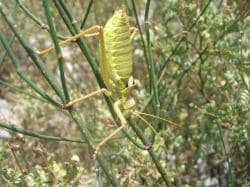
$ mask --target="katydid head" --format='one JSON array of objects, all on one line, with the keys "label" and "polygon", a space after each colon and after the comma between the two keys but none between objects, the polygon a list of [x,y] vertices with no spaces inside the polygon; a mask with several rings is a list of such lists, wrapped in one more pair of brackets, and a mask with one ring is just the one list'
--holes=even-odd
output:
[{"label": "katydid head", "polygon": [[112,22],[114,26],[123,26],[125,22],[126,23],[128,24],[128,17],[126,13],[126,8],[127,7],[123,6],[120,8],[116,9],[112,18]]},{"label": "katydid head", "polygon": [[126,13],[126,6],[124,4],[120,7],[119,7],[115,10],[115,14],[120,17],[126,17],[127,16]]}]

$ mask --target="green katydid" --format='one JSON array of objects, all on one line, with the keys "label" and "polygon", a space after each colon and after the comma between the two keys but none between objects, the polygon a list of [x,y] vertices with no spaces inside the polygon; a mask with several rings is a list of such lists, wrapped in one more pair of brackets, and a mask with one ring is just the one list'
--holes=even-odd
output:
[{"label": "green katydid", "polygon": [[[104,27],[98,26],[98,25],[91,27],[68,39],[59,43],[60,45],[64,45],[71,42],[75,41],[81,37],[99,36],[100,69],[103,80],[107,88],[101,88],[101,89],[71,101],[61,107],[64,109],[66,109],[78,102],[101,93],[105,94],[107,96],[111,97],[114,102],[114,110],[117,116],[121,123],[121,126],[114,131],[101,142],[96,146],[96,150],[94,156],[95,157],[101,147],[111,138],[128,125],[123,113],[125,110],[130,112],[138,117],[143,121],[158,135],[154,129],[147,121],[143,119],[140,115],[144,115],[159,119],[169,123],[170,122],[159,117],[148,114],[138,112],[131,110],[135,103],[134,99],[129,97],[130,90],[135,86],[135,82],[132,76],[132,40],[136,33],[137,29],[134,27],[130,27],[128,18],[125,7],[121,8],[116,10],[114,14],[108,21]],[[53,50],[55,47],[51,47],[37,53],[40,55],[44,55]],[[179,127],[176,123],[171,122],[171,124]]]}]

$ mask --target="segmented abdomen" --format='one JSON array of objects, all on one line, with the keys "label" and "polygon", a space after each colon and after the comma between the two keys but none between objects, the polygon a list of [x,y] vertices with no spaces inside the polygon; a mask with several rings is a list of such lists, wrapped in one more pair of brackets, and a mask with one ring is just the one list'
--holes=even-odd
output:
[{"label": "segmented abdomen", "polygon": [[132,48],[130,36],[131,36],[130,28],[127,15],[124,9],[121,9],[116,11],[111,19],[107,23],[104,28],[104,39],[106,59],[106,63],[109,68],[109,76],[105,78],[110,80],[104,80],[107,87],[111,90],[112,94],[118,97],[121,95],[121,91],[126,88],[126,83],[127,85],[128,80],[132,73]]}]

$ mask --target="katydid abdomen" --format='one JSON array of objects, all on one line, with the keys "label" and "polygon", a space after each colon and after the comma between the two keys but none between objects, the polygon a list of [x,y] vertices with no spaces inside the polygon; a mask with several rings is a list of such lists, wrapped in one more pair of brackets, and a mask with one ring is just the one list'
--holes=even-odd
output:
[{"label": "katydid abdomen", "polygon": [[101,62],[101,70],[104,81],[106,85],[111,92],[114,99],[122,98],[122,92],[126,87],[128,83],[129,78],[132,74],[132,53],[131,36],[131,32],[128,18],[126,14],[125,9],[121,8],[121,9],[115,11],[114,15],[112,16],[106,24],[103,30],[104,38],[104,48],[102,56],[104,62]]}]

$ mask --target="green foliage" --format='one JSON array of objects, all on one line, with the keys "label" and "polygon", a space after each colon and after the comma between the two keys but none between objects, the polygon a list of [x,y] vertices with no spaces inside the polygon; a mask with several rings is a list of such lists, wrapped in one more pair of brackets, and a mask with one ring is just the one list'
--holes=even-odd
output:
[{"label": "green foliage", "polygon": [[6,183],[10,186],[37,186],[48,187],[56,184],[62,186],[68,186],[84,184],[84,181],[81,181],[81,176],[84,174],[84,170],[79,161],[79,157],[76,155],[73,156],[69,162],[64,162],[64,163],[56,161],[54,157],[47,157],[47,161],[44,161],[43,165],[36,165],[31,168],[27,169],[24,174],[17,168],[13,168],[7,163],[11,160],[12,156],[5,148],[0,150],[0,157],[2,166],[0,169],[0,174],[5,185]]}]

